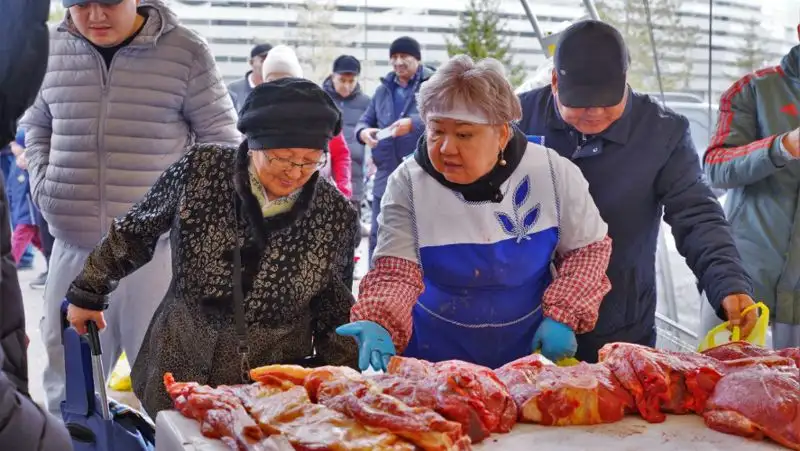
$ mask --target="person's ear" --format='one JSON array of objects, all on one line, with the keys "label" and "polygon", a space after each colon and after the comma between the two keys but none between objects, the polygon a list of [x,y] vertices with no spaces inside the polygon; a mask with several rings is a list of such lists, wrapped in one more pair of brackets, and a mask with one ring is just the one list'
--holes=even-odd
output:
[{"label": "person's ear", "polygon": [[552,92],[556,93],[557,92],[558,82],[557,74],[555,68],[554,68],[551,73],[551,86]]},{"label": "person's ear", "polygon": [[498,134],[498,143],[500,150],[505,149],[509,142],[513,134],[512,128],[511,124],[507,123],[506,124],[500,125],[497,130]]}]

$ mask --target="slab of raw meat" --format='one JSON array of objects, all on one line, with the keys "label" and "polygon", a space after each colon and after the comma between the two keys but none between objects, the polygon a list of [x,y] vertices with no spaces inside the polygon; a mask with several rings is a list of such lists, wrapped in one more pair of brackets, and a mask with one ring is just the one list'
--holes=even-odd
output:
[{"label": "slab of raw meat", "polygon": [[581,363],[577,366],[565,367],[556,366],[538,354],[533,354],[509,363],[495,371],[500,379],[508,388],[519,409],[519,417],[520,421],[559,426],[570,425],[587,425],[616,422],[622,419],[634,406],[632,397],[621,385],[606,365]]},{"label": "slab of raw meat", "polygon": [[756,365],[762,365],[771,367],[790,366],[797,366],[800,361],[800,349],[796,348],[790,348],[779,351],[775,351],[758,346],[742,341],[736,341],[723,344],[707,350],[701,354],[712,357],[722,362],[721,369],[726,373],[751,366]]},{"label": "slab of raw meat", "polygon": [[727,375],[719,381],[713,394],[707,403],[707,410],[703,415],[706,423],[709,427],[721,432],[738,435],[757,440],[767,437],[791,449],[800,450],[800,375],[797,368],[788,367],[772,368],[761,366],[752,366]]},{"label": "slab of raw meat", "polygon": [[600,361],[609,367],[622,385],[633,397],[638,412],[648,422],[663,422],[666,418],[664,413],[682,414],[691,412],[702,413],[705,409],[705,403],[723,374],[718,360],[698,353],[681,353],[655,349],[639,345],[626,343],[612,343],[604,346],[599,352]]},{"label": "slab of raw meat", "polygon": [[201,426],[201,433],[206,437],[220,440],[233,450],[238,451],[289,451],[294,449],[285,441],[268,437],[261,428],[249,415],[237,396],[227,387],[214,388],[193,382],[176,382],[171,373],[165,373],[164,382],[168,393],[173,400],[175,408],[182,414],[199,422]]},{"label": "slab of raw meat", "polygon": [[377,384],[356,371],[346,367],[334,367],[330,366],[310,369],[292,365],[269,365],[251,371],[251,376],[257,380],[274,381],[299,381],[304,373],[303,383],[311,401],[325,406],[354,419],[359,423],[371,429],[388,431],[406,439],[424,450],[446,451],[451,450],[465,450],[470,448],[470,440],[459,423],[447,420],[430,408],[422,407],[411,407],[394,397],[383,393]]},{"label": "slab of raw meat", "polygon": [[516,422],[517,408],[507,388],[491,369],[466,362],[453,360],[434,363],[416,359],[394,356],[390,361],[387,369],[388,375],[376,376],[375,380],[385,393],[399,398],[409,405],[431,407],[446,418],[459,422],[470,437],[473,443],[480,442],[494,432],[508,433]]},{"label": "slab of raw meat", "polygon": [[790,358],[794,361],[796,366],[800,369],[800,348],[788,348],[777,351],[777,354],[783,357]]},{"label": "slab of raw meat", "polygon": [[376,450],[397,451],[411,451],[415,449],[412,444],[389,432],[370,430],[343,414],[319,404],[312,404],[306,391],[302,386],[294,386],[288,389],[265,386],[259,383],[246,386],[237,387],[235,391],[252,417],[256,419],[262,428],[272,434],[280,434],[286,437],[297,450],[364,451]]}]

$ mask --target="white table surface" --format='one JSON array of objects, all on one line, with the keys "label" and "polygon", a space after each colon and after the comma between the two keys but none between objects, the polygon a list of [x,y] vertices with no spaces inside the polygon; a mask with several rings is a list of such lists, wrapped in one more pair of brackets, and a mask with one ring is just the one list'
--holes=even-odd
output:
[{"label": "white table surface", "polygon": [[[593,426],[553,427],[524,424],[518,424],[510,434],[494,434],[482,443],[473,447],[476,451],[483,450],[523,451],[534,450],[561,451],[585,451],[589,450],[638,451],[670,450],[677,451],[772,451],[785,449],[771,442],[755,442],[739,437],[720,433],[707,428],[700,417],[695,415],[670,415],[664,423],[649,424],[637,417],[630,416],[618,423]],[[200,434],[199,423],[184,417],[176,411],[164,411],[158,415],[156,423],[156,451],[230,451],[222,442],[205,438]]]}]

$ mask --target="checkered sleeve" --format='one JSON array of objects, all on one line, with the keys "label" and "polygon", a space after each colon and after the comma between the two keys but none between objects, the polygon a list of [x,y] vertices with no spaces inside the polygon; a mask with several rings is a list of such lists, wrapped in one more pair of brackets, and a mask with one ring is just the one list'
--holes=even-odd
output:
[{"label": "checkered sleeve", "polygon": [[611,239],[607,236],[605,238],[581,248],[573,250],[559,257],[556,264],[557,274],[555,278],[544,294],[542,303],[544,315],[569,326],[577,333],[583,333],[591,331],[595,326],[598,317],[601,301],[611,288],[611,284],[606,272],[610,258],[612,247]]},{"label": "checkered sleeve", "polygon": [[412,331],[412,309],[424,288],[421,269],[416,263],[400,257],[378,257],[374,263],[374,267],[362,280],[359,287],[359,300],[351,309],[351,321],[367,320],[378,323],[389,331],[398,353],[402,353],[410,339]]}]

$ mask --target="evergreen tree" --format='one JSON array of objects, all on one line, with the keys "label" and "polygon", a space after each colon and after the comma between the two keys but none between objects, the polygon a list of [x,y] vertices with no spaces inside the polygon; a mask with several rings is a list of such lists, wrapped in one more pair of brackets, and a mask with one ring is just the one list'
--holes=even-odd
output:
[{"label": "evergreen tree", "polygon": [[[683,17],[679,14],[684,0],[650,0],[649,2],[656,47],[658,53],[664,89],[667,91],[688,89],[692,77],[693,63],[691,50],[697,43],[699,30],[683,22]],[[601,19],[615,26],[625,39],[631,58],[631,64],[628,75],[628,83],[639,91],[658,91],[658,83],[653,58],[652,49],[644,5],[642,0],[599,0],[596,4]]]},{"label": "evergreen tree", "polygon": [[511,48],[510,38],[505,31],[505,22],[500,17],[499,0],[470,0],[467,9],[459,15],[459,24],[453,40],[446,38],[448,55],[451,57],[458,54],[465,54],[477,61],[488,57],[496,59],[505,65],[508,78],[513,86],[517,86],[523,82],[525,77],[524,66],[514,63]]},{"label": "evergreen tree", "polygon": [[759,69],[767,65],[768,52],[762,44],[762,40],[766,33],[759,22],[755,20],[751,20],[744,31],[744,35],[741,40],[742,46],[738,57],[734,64],[737,68],[741,69],[741,73],[733,75],[735,80],[746,74]]},{"label": "evergreen tree", "polygon": [[321,83],[330,72],[334,60],[338,55],[336,42],[338,33],[333,24],[333,16],[336,9],[335,0],[306,0],[298,6],[296,32],[294,45],[301,64],[304,68],[304,77],[317,83]]}]

